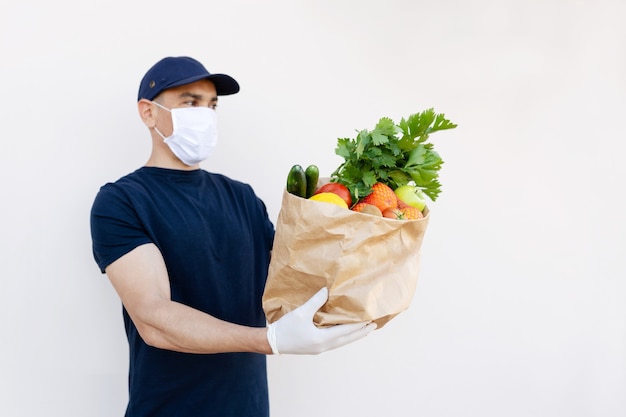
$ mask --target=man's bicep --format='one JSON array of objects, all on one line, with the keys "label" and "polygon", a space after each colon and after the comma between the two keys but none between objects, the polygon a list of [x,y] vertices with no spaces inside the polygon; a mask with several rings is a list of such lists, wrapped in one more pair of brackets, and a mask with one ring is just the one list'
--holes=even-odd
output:
[{"label": "man's bicep", "polygon": [[150,302],[156,302],[170,299],[170,289],[167,271],[162,255],[156,245],[150,243],[138,246],[109,265],[105,270],[108,277],[122,301],[124,305],[131,315],[140,314],[142,309],[149,308]]}]

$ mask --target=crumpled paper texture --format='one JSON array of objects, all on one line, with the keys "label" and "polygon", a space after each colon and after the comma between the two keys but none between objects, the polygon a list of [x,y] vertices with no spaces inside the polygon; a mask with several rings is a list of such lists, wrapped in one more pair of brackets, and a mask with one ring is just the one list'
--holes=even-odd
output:
[{"label": "crumpled paper texture", "polygon": [[298,197],[284,191],[276,228],[276,232],[267,281],[263,297],[263,306],[267,319],[271,323],[304,303],[320,289],[325,286],[329,288],[329,301],[315,314],[314,323],[320,327],[347,323],[376,321],[378,330],[395,316],[408,308],[415,293],[420,265],[420,250],[429,219],[428,207],[422,220],[403,221],[354,212],[331,204],[313,201]]}]

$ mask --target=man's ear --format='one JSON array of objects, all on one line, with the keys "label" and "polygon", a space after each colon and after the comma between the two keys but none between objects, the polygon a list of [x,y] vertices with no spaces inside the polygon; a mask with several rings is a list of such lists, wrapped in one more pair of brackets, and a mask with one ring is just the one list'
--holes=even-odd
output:
[{"label": "man's ear", "polygon": [[156,116],[152,102],[146,99],[141,99],[138,103],[138,111],[141,118],[145,125],[149,128],[153,128],[156,124]]}]

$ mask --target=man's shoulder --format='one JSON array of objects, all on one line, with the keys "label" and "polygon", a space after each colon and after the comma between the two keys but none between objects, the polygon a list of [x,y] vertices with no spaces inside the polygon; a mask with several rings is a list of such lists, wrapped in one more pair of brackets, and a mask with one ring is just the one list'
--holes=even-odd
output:
[{"label": "man's shoulder", "polygon": [[132,192],[138,188],[142,182],[141,175],[138,170],[127,174],[115,180],[103,184],[98,191],[96,201],[105,199],[118,198]]},{"label": "man's shoulder", "polygon": [[115,180],[105,183],[100,189],[112,189],[123,190],[129,188],[134,188],[138,186],[145,186],[146,182],[150,181],[150,177],[154,175],[154,172],[150,171],[150,168],[145,167],[141,167],[136,170],[126,174],[122,176]]},{"label": "man's shoulder", "polygon": [[223,174],[204,171],[207,176],[214,182],[222,186],[247,192],[254,192],[251,185],[241,180],[235,179],[227,175]]}]

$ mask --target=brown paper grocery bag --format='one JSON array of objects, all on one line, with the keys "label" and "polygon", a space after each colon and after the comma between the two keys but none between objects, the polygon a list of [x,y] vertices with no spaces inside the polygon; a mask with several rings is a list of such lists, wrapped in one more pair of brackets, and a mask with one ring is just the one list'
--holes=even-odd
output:
[{"label": "brown paper grocery bag", "polygon": [[396,220],[359,213],[331,204],[304,199],[284,191],[281,208],[276,225],[276,232],[267,281],[263,297],[263,308],[270,324],[304,303],[320,289],[325,286],[329,288],[329,301],[315,314],[314,323],[321,327],[337,324],[374,321],[379,329],[391,319],[408,308],[415,292],[420,264],[420,249],[429,219],[427,208],[423,220]]}]

